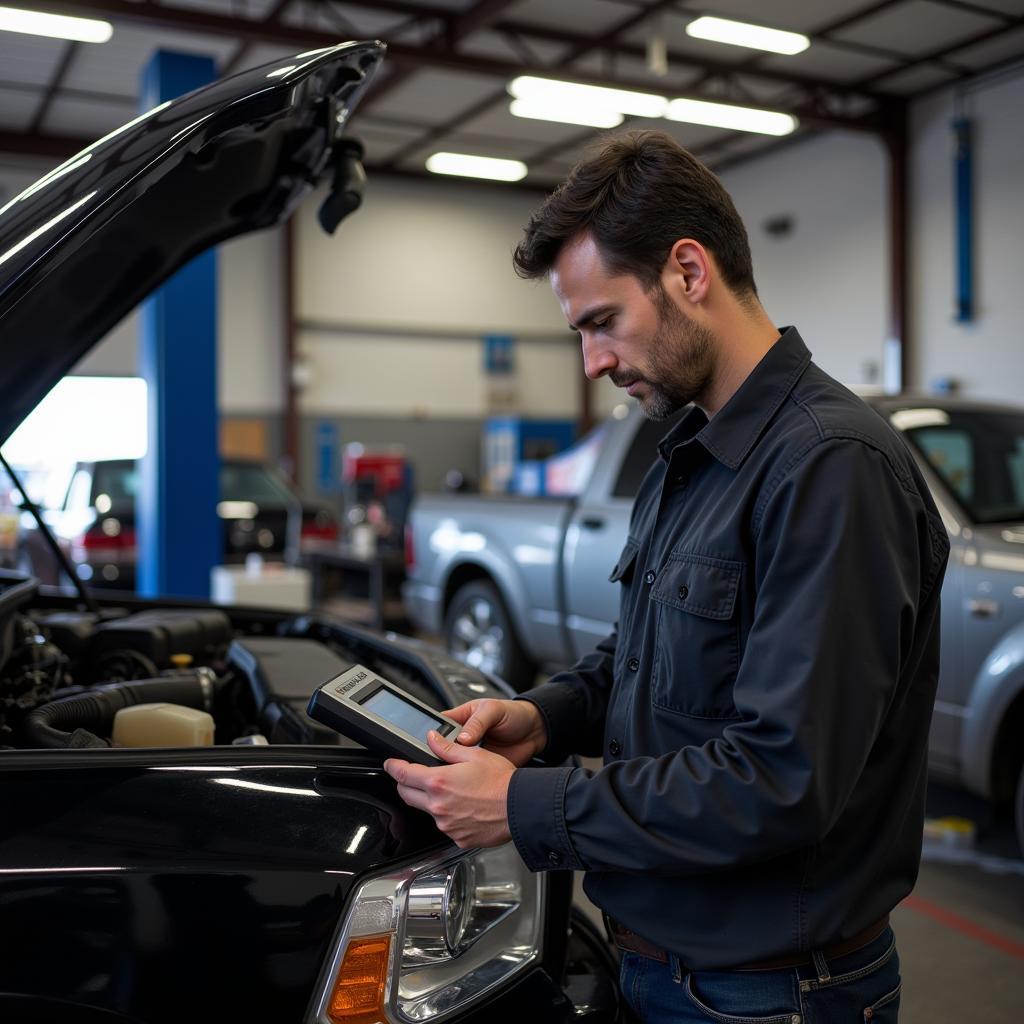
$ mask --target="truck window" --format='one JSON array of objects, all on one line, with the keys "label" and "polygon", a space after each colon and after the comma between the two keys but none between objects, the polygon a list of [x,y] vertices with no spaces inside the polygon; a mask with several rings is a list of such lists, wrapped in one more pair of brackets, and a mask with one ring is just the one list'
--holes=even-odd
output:
[{"label": "truck window", "polygon": [[962,504],[975,522],[983,524],[1020,522],[1024,517],[1024,416],[1014,411],[984,411],[953,409],[939,412],[945,422],[904,429],[905,434]]}]

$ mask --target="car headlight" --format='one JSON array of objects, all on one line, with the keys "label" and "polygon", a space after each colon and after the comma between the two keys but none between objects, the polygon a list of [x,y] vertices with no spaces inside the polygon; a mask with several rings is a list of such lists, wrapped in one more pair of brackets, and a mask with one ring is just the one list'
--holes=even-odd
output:
[{"label": "car headlight", "polygon": [[440,1021],[482,998],[539,959],[546,878],[528,871],[511,842],[497,848],[464,852],[450,849],[434,858],[363,881],[352,899],[319,982],[307,1020],[308,1024],[411,1024]]}]

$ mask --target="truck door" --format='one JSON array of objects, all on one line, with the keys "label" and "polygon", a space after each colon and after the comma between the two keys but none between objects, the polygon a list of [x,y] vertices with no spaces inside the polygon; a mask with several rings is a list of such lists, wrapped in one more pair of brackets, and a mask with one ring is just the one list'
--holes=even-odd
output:
[{"label": "truck door", "polygon": [[675,419],[655,422],[646,419],[636,410],[632,411],[628,430],[617,431],[604,448],[590,485],[581,497],[569,521],[564,548],[566,611],[565,619],[572,646],[571,659],[575,660],[592,650],[595,644],[610,633],[618,616],[619,587],[608,580],[625,544],[633,502],[641,482],[657,456],[657,444],[674,425]]}]

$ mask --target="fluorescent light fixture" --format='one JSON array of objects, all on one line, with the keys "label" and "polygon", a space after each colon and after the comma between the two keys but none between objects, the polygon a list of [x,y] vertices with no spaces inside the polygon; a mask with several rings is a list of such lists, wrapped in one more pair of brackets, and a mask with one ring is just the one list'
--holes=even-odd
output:
[{"label": "fluorescent light fixture", "polygon": [[0,31],[8,31],[90,43],[105,43],[111,38],[113,30],[111,23],[100,20],[50,14],[0,6]]},{"label": "fluorescent light fixture", "polygon": [[810,42],[808,37],[799,33],[774,29],[757,25],[710,16],[701,16],[687,25],[686,31],[691,37],[792,56],[809,48]]},{"label": "fluorescent light fixture", "polygon": [[520,180],[526,176],[528,168],[524,163],[515,160],[501,159],[449,152],[438,152],[429,157],[426,162],[427,169],[433,173],[511,182]]},{"label": "fluorescent light fixture", "polygon": [[600,110],[641,117],[656,118],[664,116],[668,103],[665,97],[652,94],[561,81],[530,76],[520,76],[508,84],[508,91],[516,99],[551,105],[563,109],[581,107],[587,110]]},{"label": "fluorescent light fixture", "polygon": [[623,122],[623,115],[613,110],[570,104],[554,104],[534,99],[512,99],[509,110],[515,116],[599,128],[615,128]]},{"label": "fluorescent light fixture", "polygon": [[797,119],[785,113],[720,103],[688,99],[675,99],[670,103],[666,117],[670,120],[778,136],[791,134],[798,125]]}]

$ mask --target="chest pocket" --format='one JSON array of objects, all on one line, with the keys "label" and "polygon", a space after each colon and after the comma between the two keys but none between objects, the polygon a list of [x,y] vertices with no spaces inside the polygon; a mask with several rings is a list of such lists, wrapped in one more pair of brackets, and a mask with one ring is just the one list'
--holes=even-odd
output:
[{"label": "chest pocket", "polygon": [[638,543],[628,539],[615,566],[609,576],[609,582],[628,582],[631,577],[639,547]]},{"label": "chest pocket", "polygon": [[651,591],[652,611],[657,620],[651,686],[654,706],[693,717],[723,719],[739,717],[733,702],[733,688],[738,670],[740,642],[736,599],[743,567],[742,563],[693,554],[672,554]]}]

